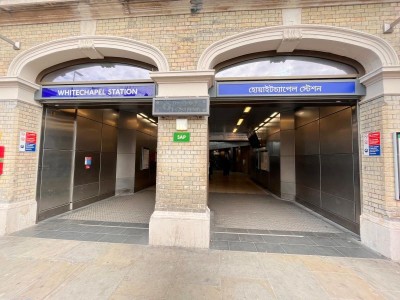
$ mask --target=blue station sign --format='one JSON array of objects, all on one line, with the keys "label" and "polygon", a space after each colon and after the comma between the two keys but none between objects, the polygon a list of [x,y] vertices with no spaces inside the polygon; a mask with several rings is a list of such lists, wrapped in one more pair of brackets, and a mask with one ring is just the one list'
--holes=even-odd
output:
[{"label": "blue station sign", "polygon": [[53,86],[43,86],[40,90],[37,96],[37,100],[81,99],[109,99],[140,98],[151,98],[155,97],[155,84],[114,84],[112,85],[75,85]]},{"label": "blue station sign", "polygon": [[241,97],[245,96],[249,97],[276,96],[350,96],[360,96],[365,94],[364,87],[355,80],[329,80],[311,81],[306,80],[302,81],[261,81],[247,82],[217,82],[217,97]]}]

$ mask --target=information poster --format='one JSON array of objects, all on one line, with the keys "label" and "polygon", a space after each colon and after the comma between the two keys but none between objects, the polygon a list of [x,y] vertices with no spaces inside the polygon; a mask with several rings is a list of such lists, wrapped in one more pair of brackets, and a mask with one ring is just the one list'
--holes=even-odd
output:
[{"label": "information poster", "polygon": [[149,162],[150,152],[148,148],[142,148],[142,155],[141,166],[141,170],[149,169]]},{"label": "information poster", "polygon": [[22,152],[35,152],[36,150],[37,138],[37,134],[34,132],[21,131],[20,133],[19,144],[19,151]]},{"label": "information poster", "polygon": [[363,137],[363,142],[364,148],[363,146],[364,151],[363,152],[365,156],[380,156],[381,154],[381,137],[380,132],[369,132],[371,133],[364,134]]},{"label": "information poster", "polygon": [[270,172],[269,160],[269,156],[268,151],[263,151],[265,152],[260,152],[260,169],[266,171]]}]

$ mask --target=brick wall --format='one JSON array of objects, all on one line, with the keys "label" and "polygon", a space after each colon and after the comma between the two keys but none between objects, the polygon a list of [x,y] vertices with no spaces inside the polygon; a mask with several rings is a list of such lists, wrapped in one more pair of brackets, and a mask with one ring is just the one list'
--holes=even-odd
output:
[{"label": "brick wall", "polygon": [[19,152],[18,148],[19,144],[19,137],[20,131],[35,131],[38,135],[38,142],[40,132],[42,111],[40,107],[17,101],[0,101],[0,131],[2,136],[0,140],[0,145],[5,146],[5,162],[3,175],[0,176],[0,202],[17,202],[27,200],[35,200],[37,174],[38,156],[39,148],[33,153],[27,152]]},{"label": "brick wall", "polygon": [[391,217],[400,217],[400,202],[394,200],[395,190],[393,147],[393,142],[392,133],[400,130],[400,97],[396,96],[388,96],[360,104],[360,134],[361,142],[360,147],[363,148],[362,139],[363,134],[370,132],[381,131],[382,152],[380,157],[369,157],[365,156],[361,153],[362,169],[361,176],[362,188],[363,214],[369,214],[378,217],[382,216]]},{"label": "brick wall", "polygon": [[184,211],[197,212],[204,212],[207,206],[208,190],[208,117],[192,118],[188,118],[188,129],[187,131],[191,133],[190,142],[181,143],[173,142],[173,133],[176,132],[176,123],[175,118],[170,118],[165,117],[159,118],[158,127],[157,164],[158,171],[157,177],[156,210]]},{"label": "brick wall", "polygon": [[[282,25],[282,16],[281,9],[273,9],[271,10],[263,10],[202,13],[193,15],[189,14],[157,16],[105,19],[97,20],[96,35],[110,35],[131,38],[156,46],[166,55],[172,70],[195,70],[199,57],[206,47],[223,38],[245,31],[262,27]],[[306,8],[302,8],[302,24],[321,24],[349,28],[377,35],[383,38],[393,45],[400,54],[400,45],[397,41],[400,37],[400,31],[396,30],[391,34],[382,34],[382,22],[393,22],[400,13],[400,3],[383,3],[381,4],[351,5]],[[45,24],[2,26],[2,34],[22,42],[22,50],[26,50],[35,45],[48,41],[65,37],[80,35],[80,22],[68,22]],[[0,76],[5,75],[9,64],[15,55],[19,53],[10,47],[0,47]]]}]

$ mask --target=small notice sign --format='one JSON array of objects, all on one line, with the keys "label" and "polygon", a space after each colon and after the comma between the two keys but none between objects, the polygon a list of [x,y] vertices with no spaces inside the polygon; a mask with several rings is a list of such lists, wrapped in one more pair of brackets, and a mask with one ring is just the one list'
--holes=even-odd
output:
[{"label": "small notice sign", "polygon": [[35,152],[36,150],[37,138],[37,134],[34,132],[21,131],[20,134],[19,151],[22,152]]},{"label": "small notice sign", "polygon": [[381,137],[380,132],[373,132],[365,134],[364,134],[363,138],[364,150],[364,155],[367,156],[380,156],[381,154]]},{"label": "small notice sign", "polygon": [[188,132],[175,132],[173,136],[173,142],[190,142],[190,133]]}]

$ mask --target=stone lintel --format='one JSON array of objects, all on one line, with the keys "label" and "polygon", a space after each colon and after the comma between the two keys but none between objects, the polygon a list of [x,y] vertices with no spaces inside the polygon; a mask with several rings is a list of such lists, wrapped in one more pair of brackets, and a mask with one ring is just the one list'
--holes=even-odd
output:
[{"label": "stone lintel", "polygon": [[166,97],[203,96],[208,96],[208,89],[213,85],[215,70],[206,70],[204,71],[183,71],[161,72],[151,72],[150,75],[153,80],[158,84],[158,96],[162,97]]}]

